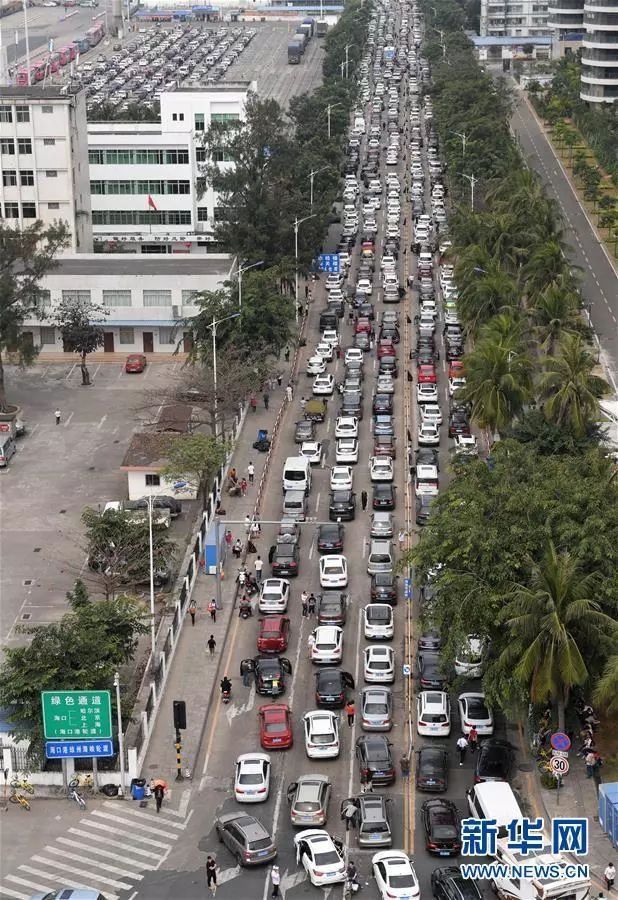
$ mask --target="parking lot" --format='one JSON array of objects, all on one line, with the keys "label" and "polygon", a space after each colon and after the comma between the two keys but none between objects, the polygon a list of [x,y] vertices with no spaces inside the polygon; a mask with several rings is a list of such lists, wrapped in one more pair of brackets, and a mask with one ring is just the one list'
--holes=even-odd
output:
[{"label": "parking lot", "polygon": [[[10,366],[7,372],[7,390],[10,401],[21,406],[28,433],[19,439],[18,452],[7,469],[1,470],[1,532],[3,562],[0,585],[2,600],[1,642],[4,647],[22,641],[15,633],[16,624],[40,624],[56,621],[67,609],[65,594],[80,573],[87,577],[80,515],[85,506],[99,507],[109,500],[127,498],[127,477],[119,469],[133,431],[152,416],[151,410],[142,409],[142,390],[156,391],[157,384],[164,384],[183,365],[179,360],[150,365],[142,375],[126,375],[121,361],[91,365],[92,387],[83,388],[78,364],[42,363],[22,372]],[[182,539],[192,518],[191,505],[185,504],[182,516],[173,524],[173,535]],[[55,425],[54,410],[61,410],[61,424]]]}]

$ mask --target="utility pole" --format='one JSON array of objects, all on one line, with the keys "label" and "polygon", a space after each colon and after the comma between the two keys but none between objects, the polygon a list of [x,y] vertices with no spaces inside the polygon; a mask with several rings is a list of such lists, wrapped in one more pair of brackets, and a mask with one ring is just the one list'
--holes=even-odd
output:
[{"label": "utility pole", "polygon": [[471,209],[474,210],[474,194],[475,186],[478,182],[479,178],[478,180],[474,175],[468,175],[464,173],[459,173],[461,177],[466,178],[470,184],[471,190]]},{"label": "utility pole", "polygon": [[118,750],[120,769],[120,776],[119,797],[124,799],[126,780],[125,771],[124,748],[124,739],[122,721],[120,686],[120,679],[118,671],[114,676],[114,685],[116,694],[117,716],[118,744]]},{"label": "utility pole", "polygon": [[298,324],[299,316],[298,312],[299,300],[298,266],[298,242],[299,226],[304,222],[316,216],[318,214],[312,214],[301,219],[296,218],[294,222],[295,248],[295,318],[296,324]]}]

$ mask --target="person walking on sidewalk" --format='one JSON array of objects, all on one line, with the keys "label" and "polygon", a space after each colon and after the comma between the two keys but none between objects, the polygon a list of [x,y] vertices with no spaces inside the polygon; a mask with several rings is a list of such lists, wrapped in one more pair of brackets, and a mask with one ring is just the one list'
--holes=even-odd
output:
[{"label": "person walking on sidewalk", "polygon": [[401,776],[404,781],[409,780],[410,774],[410,759],[408,755],[404,753],[400,759],[400,766]]},{"label": "person walking on sidewalk", "polygon": [[244,476],[240,482],[241,493],[243,497],[245,497],[247,492],[248,484],[247,480]]},{"label": "person walking on sidewalk", "polygon": [[208,605],[208,610],[210,614],[212,622],[216,624],[216,614],[217,612],[216,601],[213,597]]},{"label": "person walking on sidewalk", "polygon": [[302,395],[300,402],[301,408],[304,413],[305,409],[307,401],[305,397],[303,396]]},{"label": "person walking on sidewalk", "polygon": [[604,876],[606,883],[606,887],[608,892],[612,891],[615,882],[616,870],[613,862],[610,862],[604,871]]},{"label": "person walking on sidewalk", "polygon": [[58,408],[55,411],[55,421],[56,425],[59,425],[61,420],[61,412]]},{"label": "person walking on sidewalk", "polygon": [[207,886],[213,895],[216,893],[217,887],[217,864],[215,860],[212,856],[208,855],[206,863],[206,870]]},{"label": "person walking on sidewalk", "polygon": [[263,399],[265,410],[269,410],[269,396],[268,392],[264,392],[263,395]]},{"label": "person walking on sidewalk", "polygon": [[301,594],[301,606],[302,616],[307,618],[308,612],[308,600],[309,596],[306,590],[303,590]]},{"label": "person walking on sidewalk", "polygon": [[308,598],[307,605],[308,603],[308,616],[314,616],[316,612],[316,597],[312,591]]},{"label": "person walking on sidewalk", "polygon": [[251,410],[255,413],[257,412],[257,401],[255,395],[252,395],[250,399],[250,406]]},{"label": "person walking on sidewalk", "polygon": [[314,632],[311,632],[308,637],[307,643],[308,651],[308,659],[311,660],[312,656],[312,651],[315,644],[315,636]]},{"label": "person walking on sidewalk", "polygon": [[249,461],[247,468],[247,471],[249,484],[254,484],[255,467],[252,461]]},{"label": "person walking on sidewalk", "polygon": [[255,566],[255,575],[257,583],[260,584],[262,580],[263,562],[260,555],[258,555],[255,561],[254,568]]},{"label": "person walking on sidewalk", "polygon": [[210,657],[214,655],[216,648],[216,641],[213,634],[211,634],[207,642]]},{"label": "person walking on sidewalk", "polygon": [[288,384],[286,388],[286,398],[288,402],[292,402],[293,398],[293,389],[291,384]]},{"label": "person walking on sidewalk", "polygon": [[476,728],[473,724],[467,738],[471,754],[475,752],[478,746],[478,733]]},{"label": "person walking on sidewalk", "polygon": [[591,778],[593,777],[595,762],[596,764],[596,754],[594,751],[590,750],[585,757],[586,775],[587,778]]},{"label": "person walking on sidewalk", "polygon": [[459,767],[463,766],[466,757],[466,753],[468,746],[468,742],[465,736],[462,735],[457,741],[456,744],[459,754]]},{"label": "person walking on sidewalk", "polygon": [[161,782],[156,782],[152,789],[152,793],[155,799],[156,808],[156,812],[159,813],[161,808],[164,797],[165,792],[165,788]]},{"label": "person walking on sidewalk", "polygon": [[195,618],[197,610],[197,605],[195,600],[193,599],[190,603],[188,610],[190,617],[191,617],[192,627],[195,625]]},{"label": "person walking on sidewalk", "polygon": [[278,865],[273,865],[271,872],[271,879],[272,889],[271,898],[276,898],[280,896],[279,889],[281,878]]},{"label": "person walking on sidewalk", "polygon": [[367,507],[367,505],[368,497],[366,489],[361,492],[361,506],[363,511],[365,511]]},{"label": "person walking on sidewalk", "polygon": [[290,349],[287,345],[284,352],[284,358],[286,362],[289,362],[290,356]]},{"label": "person walking on sidewalk", "polygon": [[348,726],[352,727],[354,725],[355,717],[355,704],[353,698],[346,703],[345,709],[345,713],[347,717]]}]

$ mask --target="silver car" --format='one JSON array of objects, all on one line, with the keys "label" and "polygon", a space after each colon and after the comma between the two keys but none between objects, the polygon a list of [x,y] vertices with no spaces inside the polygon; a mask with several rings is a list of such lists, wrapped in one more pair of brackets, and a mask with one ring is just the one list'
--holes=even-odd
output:
[{"label": "silver car", "polygon": [[326,824],[328,807],[331,791],[331,784],[328,778],[321,774],[306,774],[299,777],[298,781],[291,783],[287,789],[287,800],[290,805],[290,817],[292,825],[305,827],[312,826],[320,826]]},{"label": "silver car", "polygon": [[393,527],[393,521],[392,512],[388,511],[376,511],[371,516],[370,536],[373,538],[386,539],[392,537],[394,532]]},{"label": "silver car", "polygon": [[364,731],[375,731],[379,732],[390,731],[393,726],[393,705],[391,688],[378,686],[364,687],[361,696],[361,726]]}]

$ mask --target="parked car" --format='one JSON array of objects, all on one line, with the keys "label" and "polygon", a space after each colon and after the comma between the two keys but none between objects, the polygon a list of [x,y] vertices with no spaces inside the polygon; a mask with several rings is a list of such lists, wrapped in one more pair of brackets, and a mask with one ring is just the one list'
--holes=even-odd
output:
[{"label": "parked car", "polygon": [[377,734],[361,735],[356,742],[356,756],[358,763],[362,782],[371,778],[371,785],[376,786],[392,784],[396,778],[396,772],[391,748],[391,744],[383,734]]},{"label": "parked car", "polygon": [[260,821],[243,811],[218,815],[215,819],[215,830],[220,841],[229,849],[237,864],[243,867],[265,864],[273,860],[277,854],[277,849],[273,839],[268,831]]},{"label": "parked car", "polygon": [[329,778],[322,774],[304,774],[288,786],[286,793],[287,800],[290,805],[290,816],[291,824],[295,826],[320,826],[326,824],[328,809],[332,788]]},{"label": "parked car", "polygon": [[446,750],[430,747],[422,747],[417,753],[417,758],[415,780],[417,790],[429,792],[443,792],[447,790],[448,784],[448,754]]},{"label": "parked car", "polygon": [[452,801],[441,798],[435,798],[424,802],[421,808],[421,816],[425,833],[425,847],[431,853],[440,856],[458,855],[461,850],[460,827],[460,817],[456,806]]},{"label": "parked car", "polygon": [[490,781],[508,781],[511,772],[513,760],[513,751],[511,745],[507,742],[492,738],[480,743],[476,759],[474,778],[475,783]]}]

